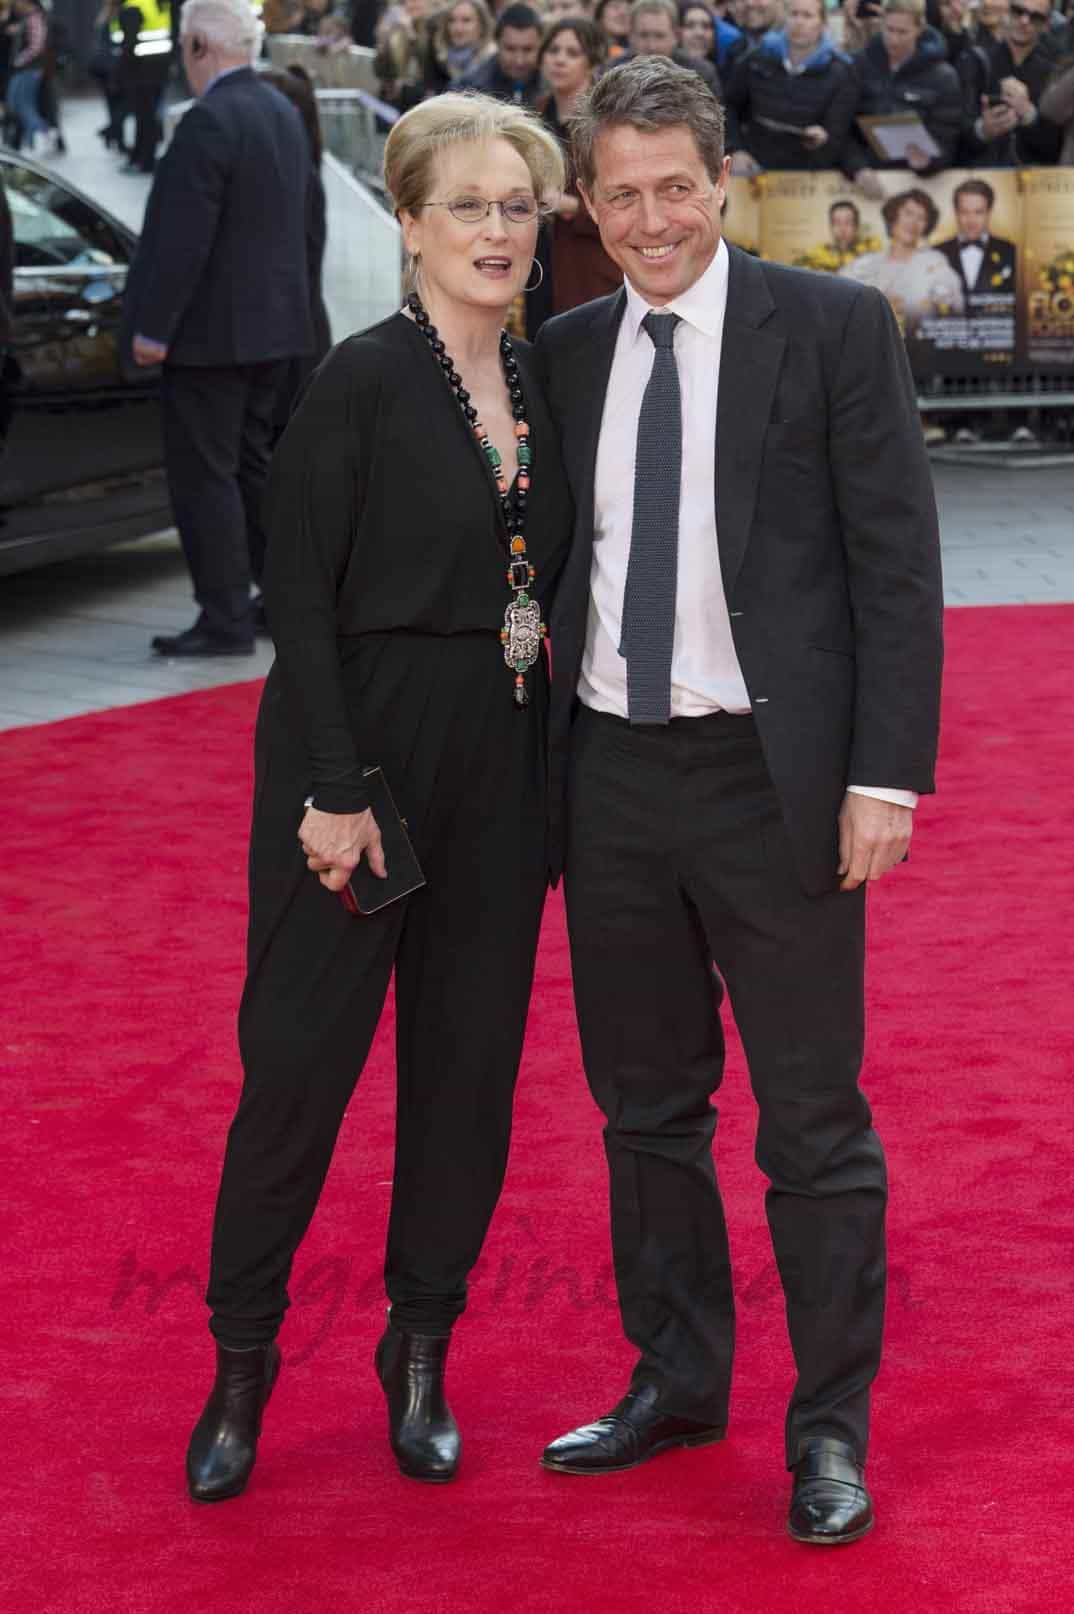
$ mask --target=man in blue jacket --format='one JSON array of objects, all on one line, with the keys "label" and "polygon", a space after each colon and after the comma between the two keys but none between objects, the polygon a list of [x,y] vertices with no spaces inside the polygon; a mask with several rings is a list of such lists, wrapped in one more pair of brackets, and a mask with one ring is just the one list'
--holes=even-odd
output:
[{"label": "man in blue jacket", "polygon": [[161,404],[165,462],[173,509],[200,609],[198,620],[184,633],[155,637],[153,650],[171,657],[239,655],[253,651],[255,627],[250,585],[260,574],[264,551],[260,506],[270,453],[277,394],[293,358],[314,351],[305,244],[311,173],[307,138],[297,111],[276,91],[260,83],[252,65],[264,30],[246,0],[185,0],[180,33],[183,66],[198,103],[185,115],[156,173],[139,248],[130,272],[125,309],[127,350],[137,366],[162,365]]}]

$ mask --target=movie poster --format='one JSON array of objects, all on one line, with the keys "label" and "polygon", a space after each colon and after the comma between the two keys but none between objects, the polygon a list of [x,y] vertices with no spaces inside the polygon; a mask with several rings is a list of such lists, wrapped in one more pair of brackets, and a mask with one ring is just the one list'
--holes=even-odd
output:
[{"label": "movie poster", "polygon": [[760,256],[760,219],[759,210],[760,188],[758,180],[742,176],[731,176],[727,183],[726,199],[722,216],[723,233],[729,241],[754,256]]},{"label": "movie poster", "polygon": [[1014,363],[1017,347],[1016,314],[1022,200],[1016,171],[949,171],[924,181],[908,170],[877,172],[885,193],[883,200],[870,202],[838,172],[768,173],[762,177],[761,250],[766,258],[850,278],[878,288],[890,301],[904,336],[915,374],[984,374]]},{"label": "movie poster", "polygon": [[1074,168],[1057,168],[1024,170],[1021,175],[1024,208],[1021,292],[1023,314],[1025,359],[1031,367],[1074,366]]}]

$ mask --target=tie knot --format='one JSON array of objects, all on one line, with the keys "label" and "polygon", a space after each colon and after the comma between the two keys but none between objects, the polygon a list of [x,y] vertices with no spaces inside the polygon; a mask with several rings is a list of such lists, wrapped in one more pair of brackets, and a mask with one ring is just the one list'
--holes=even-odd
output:
[{"label": "tie knot", "polygon": [[649,312],[641,323],[657,349],[672,348],[675,328],[681,319],[675,314]]}]

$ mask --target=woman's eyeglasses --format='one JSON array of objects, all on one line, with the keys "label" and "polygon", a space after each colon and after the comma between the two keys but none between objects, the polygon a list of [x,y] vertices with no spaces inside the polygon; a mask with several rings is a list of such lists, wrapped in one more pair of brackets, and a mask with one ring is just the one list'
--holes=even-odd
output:
[{"label": "woman's eyeglasses", "polygon": [[499,208],[502,218],[510,224],[523,224],[531,222],[539,214],[539,203],[531,196],[516,196],[503,201],[489,201],[476,197],[463,197],[447,202],[425,202],[424,206],[444,206],[458,222],[470,225],[484,222],[492,208]]}]

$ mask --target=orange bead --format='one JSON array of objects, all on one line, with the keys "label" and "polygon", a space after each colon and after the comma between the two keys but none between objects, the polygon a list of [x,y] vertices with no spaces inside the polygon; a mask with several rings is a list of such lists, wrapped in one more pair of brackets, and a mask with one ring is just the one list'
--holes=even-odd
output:
[{"label": "orange bead", "polygon": [[528,490],[530,486],[530,480],[529,476],[521,472],[518,477],[518,485],[521,490]]},{"label": "orange bead", "polygon": [[527,422],[521,421],[516,423],[515,428],[515,434],[517,438],[526,438],[530,433],[530,428]]},{"label": "orange bead", "polygon": [[524,553],[526,548],[525,541],[522,537],[516,537],[511,540],[510,548],[512,553],[517,554]]}]

